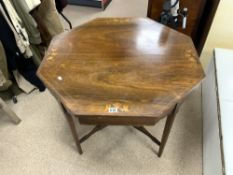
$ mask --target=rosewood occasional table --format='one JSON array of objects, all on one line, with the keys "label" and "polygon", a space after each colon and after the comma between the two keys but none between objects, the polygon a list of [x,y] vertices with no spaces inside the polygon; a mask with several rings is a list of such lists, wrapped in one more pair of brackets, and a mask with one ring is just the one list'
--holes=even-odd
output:
[{"label": "rosewood occasional table", "polygon": [[[62,105],[64,110],[80,155],[83,152],[80,144],[93,134],[109,125],[121,125],[132,126],[146,135],[159,146],[158,156],[161,156],[168,138],[176,114],[182,101],[189,92],[203,79],[204,75],[202,68],[198,60],[197,54],[192,42],[191,38],[176,31],[151,20],[140,18],[100,18],[89,22],[70,31],[59,35],[53,39],[46,55],[38,71],[38,75],[52,93]],[[161,141],[156,138],[143,127],[146,125],[154,125],[165,116],[167,118]],[[97,125],[90,133],[80,138],[75,127],[74,118],[78,118],[80,124]]]}]

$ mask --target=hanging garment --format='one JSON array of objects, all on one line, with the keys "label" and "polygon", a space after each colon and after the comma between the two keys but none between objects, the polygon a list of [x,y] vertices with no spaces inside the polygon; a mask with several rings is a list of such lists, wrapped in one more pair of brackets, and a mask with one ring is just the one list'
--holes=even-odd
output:
[{"label": "hanging garment", "polygon": [[[29,40],[28,35],[26,31],[22,26],[22,22],[20,18],[12,5],[9,0],[1,0],[1,4],[4,5],[0,7],[1,9],[2,14],[13,32],[14,32],[16,43],[18,47],[20,52],[25,55],[26,58],[28,58],[32,57],[32,52],[31,52]],[[6,9],[7,13],[6,15],[6,13],[4,9]],[[9,15],[9,19],[8,17]]]},{"label": "hanging garment", "polygon": [[[29,39],[30,44],[39,44],[41,43],[41,39],[40,32],[38,28],[38,26],[36,22],[32,16],[31,16],[30,12],[31,10],[29,9],[27,4],[25,0],[11,0],[12,3],[18,15],[22,21],[23,25],[26,29]],[[40,0],[38,0],[39,2],[40,5]],[[31,1],[33,0],[29,0]]]},{"label": "hanging garment", "polygon": [[4,49],[2,44],[0,41],[0,91],[4,91],[8,89],[12,84],[12,83],[9,79],[9,75],[8,70],[6,57]]},{"label": "hanging garment", "polygon": [[42,60],[45,53],[45,49],[43,45],[39,45],[31,44],[31,45],[30,47],[33,53],[33,57],[32,58],[34,63],[38,68],[39,66],[40,65]]},{"label": "hanging garment", "polygon": [[[25,1],[26,0],[11,0],[12,3],[14,7],[17,12],[23,23],[23,27],[24,25],[29,36],[30,48],[33,54],[32,58],[35,65],[39,66],[43,58],[44,54],[44,50],[42,45],[41,44],[42,40],[41,39],[40,32],[38,28],[38,26],[34,18],[31,16],[30,11]],[[39,4],[40,4],[40,0],[39,0]],[[41,49],[42,47],[42,51],[41,53]],[[38,4],[37,2],[36,4]]]},{"label": "hanging garment", "polygon": [[64,29],[59,18],[58,13],[56,9],[55,2],[54,0],[41,0],[41,5],[36,8],[36,9],[32,11],[32,14],[38,24],[42,39],[43,43],[47,46],[48,46],[51,40],[54,36],[63,32],[64,30]]},{"label": "hanging garment", "polygon": [[[6,54],[9,71],[13,71],[12,72],[17,70],[24,78],[24,79],[28,81],[32,84],[39,88],[40,91],[46,90],[43,84],[36,75],[36,71],[37,69],[32,60],[33,59],[26,59],[23,57],[25,56],[20,53],[15,40],[14,35],[8,24],[5,19],[1,14],[0,17],[0,27],[1,25],[0,39],[3,45]],[[18,86],[20,87],[24,87],[23,85],[19,84]],[[21,89],[27,92],[28,92],[28,89]],[[25,81],[18,81],[18,83],[22,83]],[[19,76],[15,76],[16,82],[18,77]],[[14,75],[18,75],[17,73]],[[22,78],[19,79],[22,80]]]},{"label": "hanging garment", "polygon": [[6,83],[6,79],[1,70],[0,68],[0,87],[4,87],[2,86]]},{"label": "hanging garment", "polygon": [[40,0],[19,0],[21,1],[25,1],[26,4],[29,11],[31,11],[41,4]]},{"label": "hanging garment", "polygon": [[[8,89],[12,84],[12,82],[13,81],[9,80],[9,75],[8,70],[7,61],[4,49],[2,43],[0,42],[0,76],[0,91],[4,91]],[[30,83],[16,70],[14,70],[13,73],[15,79],[20,89],[24,91],[25,93],[29,93],[36,88],[35,86]]]}]

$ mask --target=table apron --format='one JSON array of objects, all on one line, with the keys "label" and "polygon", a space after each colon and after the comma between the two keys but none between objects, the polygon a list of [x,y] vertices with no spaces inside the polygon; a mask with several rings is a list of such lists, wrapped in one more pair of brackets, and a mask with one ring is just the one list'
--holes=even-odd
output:
[{"label": "table apron", "polygon": [[101,116],[97,117],[89,116],[77,116],[79,120],[80,124],[93,125],[131,125],[138,126],[147,125],[147,126],[151,125],[155,125],[161,118],[147,117],[133,117],[111,116]]}]

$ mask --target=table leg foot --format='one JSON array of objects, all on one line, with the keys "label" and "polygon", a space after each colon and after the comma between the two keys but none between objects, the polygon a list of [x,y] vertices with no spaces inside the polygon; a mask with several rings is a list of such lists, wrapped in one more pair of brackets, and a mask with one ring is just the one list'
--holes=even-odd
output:
[{"label": "table leg foot", "polygon": [[158,153],[158,157],[161,157],[163,152],[169,136],[174,120],[177,112],[178,112],[179,106],[180,105],[176,105],[172,111],[167,117],[167,118],[164,129],[161,141],[161,145],[160,145]]},{"label": "table leg foot", "polygon": [[80,142],[79,138],[75,125],[73,117],[71,115],[67,114],[66,117],[68,121],[71,131],[77,147],[79,154],[82,154],[83,153]]},{"label": "table leg foot", "polygon": [[65,113],[66,118],[70,127],[72,134],[76,144],[79,154],[82,154],[83,153],[80,142],[78,134],[76,128],[73,117],[68,113],[64,107],[63,105],[63,109]]},{"label": "table leg foot", "polygon": [[174,121],[176,114],[178,110],[178,105],[176,105],[169,115],[168,114],[164,129],[161,141],[160,141],[150,133],[147,129],[142,126],[134,126],[135,129],[136,127],[136,129],[144,134],[149,137],[152,141],[158,145],[159,145],[158,157],[161,157],[166,144],[168,138]]}]

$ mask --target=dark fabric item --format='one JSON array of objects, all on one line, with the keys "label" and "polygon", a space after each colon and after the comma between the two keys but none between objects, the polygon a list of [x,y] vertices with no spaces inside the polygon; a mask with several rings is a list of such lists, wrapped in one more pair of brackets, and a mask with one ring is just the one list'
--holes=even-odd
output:
[{"label": "dark fabric item", "polygon": [[56,9],[57,9],[59,13],[63,11],[63,9],[67,6],[68,2],[67,0],[55,0],[56,5]]},{"label": "dark fabric item", "polygon": [[[7,52],[17,54],[15,53],[20,51],[19,50],[16,44],[15,38],[13,33],[8,25],[6,21],[0,11],[0,39],[4,47],[5,51],[9,51]],[[4,9],[4,4],[0,1],[0,2],[2,5]]]},{"label": "dark fabric item", "polygon": [[43,84],[36,75],[36,71],[37,69],[32,60],[33,59],[27,58],[29,59],[24,58],[24,56],[20,53],[15,40],[14,35],[1,13],[0,14],[0,31],[1,29],[0,35],[0,39],[4,48],[7,58],[8,68],[9,66],[9,71],[18,70],[23,77],[27,80],[34,85],[39,88],[40,91],[43,91],[45,88]]},{"label": "dark fabric item", "polygon": [[[12,31],[7,29],[9,29],[9,27],[2,28],[5,26],[9,26],[8,25],[1,13],[0,11],[1,18],[0,20],[2,21],[1,24],[0,29],[4,32],[0,34],[6,34],[7,37],[4,37],[4,40],[7,40],[3,43],[5,43],[5,47],[7,47],[10,51],[12,53],[20,52],[17,45],[16,46],[16,42],[9,42],[14,40],[15,41],[15,37]],[[42,44],[39,45],[33,44],[32,43],[30,48],[33,54],[32,58],[34,62],[38,67],[42,60],[43,59],[44,53],[40,52],[40,51],[43,46]],[[9,19],[10,19],[6,9],[5,10],[5,6],[3,2],[1,2],[3,0],[0,0],[0,2],[5,11]],[[10,37],[9,39],[7,38]]]},{"label": "dark fabric item", "polygon": [[36,73],[37,69],[32,60],[33,59],[26,59],[22,57],[17,57],[16,62],[17,62],[18,70],[23,77],[28,81],[37,87],[38,87],[39,91],[44,91],[45,89],[45,87],[38,77],[37,78]]}]

